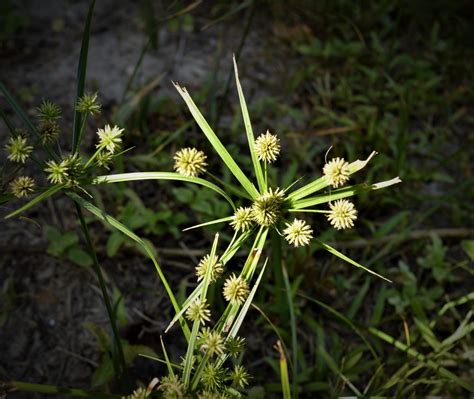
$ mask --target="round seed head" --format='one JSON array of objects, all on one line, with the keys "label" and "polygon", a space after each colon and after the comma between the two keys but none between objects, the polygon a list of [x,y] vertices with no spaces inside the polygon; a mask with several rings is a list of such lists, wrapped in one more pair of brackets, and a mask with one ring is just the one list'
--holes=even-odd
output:
[{"label": "round seed head", "polygon": [[66,157],[63,162],[65,163],[68,173],[66,180],[68,188],[69,187],[77,186],[79,184],[78,180],[84,172],[82,161],[79,155],[77,153],[71,154]]},{"label": "round seed head", "polygon": [[215,391],[222,387],[225,377],[225,371],[222,367],[212,363],[208,363],[204,369],[201,377],[201,381],[205,388],[210,391]]},{"label": "round seed head", "polygon": [[240,231],[244,232],[250,230],[254,222],[252,216],[252,209],[248,207],[239,207],[236,211],[230,224],[237,232]]},{"label": "round seed head", "polygon": [[268,163],[272,163],[276,161],[280,152],[280,143],[278,138],[276,135],[272,135],[268,130],[265,134],[260,135],[255,142],[255,151],[259,160]]},{"label": "round seed head", "polygon": [[199,263],[196,267],[196,274],[199,281],[203,280],[206,274],[209,267],[211,267],[210,276],[210,282],[215,282],[219,278],[223,271],[223,265],[215,254],[211,263],[210,259],[210,255],[208,254],[201,259]]},{"label": "round seed head", "polygon": [[33,178],[26,176],[19,176],[13,180],[10,184],[10,190],[15,197],[20,198],[27,196],[34,191],[35,182]]},{"label": "round seed head", "polygon": [[239,276],[240,277],[236,277],[233,273],[225,282],[223,290],[223,294],[226,300],[232,304],[236,304],[240,305],[245,301],[249,293],[249,288],[247,282]]},{"label": "round seed head", "polygon": [[290,224],[286,223],[287,228],[283,230],[284,237],[288,242],[296,247],[308,245],[313,236],[313,231],[309,225],[303,220],[296,219]]},{"label": "round seed head", "polygon": [[242,365],[235,365],[233,371],[231,372],[231,376],[232,384],[234,387],[243,389],[244,387],[248,385],[248,380],[250,376],[246,370]]},{"label": "round seed head", "polygon": [[329,161],[324,167],[323,170],[324,175],[327,179],[329,183],[332,187],[336,188],[345,184],[349,179],[350,172],[349,167],[349,163],[342,158],[338,157]]},{"label": "round seed head", "polygon": [[62,160],[61,162],[57,162],[53,160],[51,160],[46,163],[47,167],[43,170],[48,174],[47,179],[53,184],[62,184],[66,182],[69,176],[68,169],[68,164],[66,160]]},{"label": "round seed head", "polygon": [[42,104],[36,109],[37,111],[37,115],[38,119],[42,122],[51,122],[55,121],[61,117],[61,111],[60,107],[56,104],[55,104],[48,100],[43,100]]},{"label": "round seed head", "polygon": [[4,146],[8,153],[8,159],[14,162],[18,162],[24,164],[31,154],[33,147],[28,145],[26,137],[21,136],[11,137],[8,143]]},{"label": "round seed head", "polygon": [[96,143],[96,148],[100,148],[102,150],[106,150],[112,154],[118,149],[119,149],[122,142],[122,137],[124,129],[120,129],[119,127],[115,126],[111,129],[110,125],[106,125],[103,129],[98,129],[97,134],[99,137],[99,141],[97,145]]},{"label": "round seed head", "polygon": [[176,172],[184,176],[195,177],[205,172],[207,164],[205,161],[207,157],[203,151],[198,150],[195,148],[185,148],[180,150],[175,154],[173,158],[175,161],[174,168]]},{"label": "round seed head", "polygon": [[183,383],[182,383],[177,375],[169,375],[162,378],[161,383],[158,388],[159,390],[163,391],[163,397],[166,399],[180,399],[185,397],[186,391]]},{"label": "round seed head", "polygon": [[113,158],[113,154],[107,151],[100,151],[97,156],[96,158],[96,162],[97,166],[105,168],[107,170],[109,170],[109,166]]},{"label": "round seed head", "polygon": [[210,329],[206,329],[200,336],[201,350],[206,353],[211,357],[215,355],[220,356],[224,354],[225,346],[224,340],[220,333],[216,331],[211,331]]},{"label": "round seed head", "polygon": [[329,204],[331,210],[327,217],[331,225],[338,230],[350,228],[354,226],[354,222],[357,218],[357,211],[353,203],[345,199],[341,199]]},{"label": "round seed head", "polygon": [[282,205],[284,201],[284,192],[278,188],[274,190],[270,188],[268,191],[255,200],[252,206],[251,210],[251,214],[254,221],[258,224],[262,226],[272,226],[276,224],[278,220],[281,213]]},{"label": "round seed head", "polygon": [[198,298],[190,305],[186,311],[186,317],[190,320],[194,322],[199,321],[204,324],[205,322],[210,321],[210,317],[211,315],[206,299],[202,300]]},{"label": "round seed head", "polygon": [[98,93],[93,93],[91,94],[85,94],[79,99],[77,104],[76,107],[77,111],[81,112],[82,113],[88,113],[91,115],[100,113],[101,109],[101,104],[97,102]]},{"label": "round seed head", "polygon": [[56,140],[59,135],[60,131],[60,127],[56,120],[44,120],[39,127],[39,131],[41,138],[41,140],[43,144],[47,144],[51,143],[55,140]]},{"label": "round seed head", "polygon": [[245,344],[245,339],[241,337],[230,337],[225,342],[227,351],[230,356],[235,358],[241,353],[244,348]]}]

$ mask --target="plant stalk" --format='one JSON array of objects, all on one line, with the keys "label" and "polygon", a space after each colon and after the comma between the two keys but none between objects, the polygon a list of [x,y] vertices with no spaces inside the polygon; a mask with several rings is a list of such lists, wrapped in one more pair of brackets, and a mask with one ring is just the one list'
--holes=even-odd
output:
[{"label": "plant stalk", "polygon": [[[98,279],[104,303],[106,307],[110,324],[112,329],[115,344],[119,359],[120,367],[117,366],[118,375],[120,384],[126,387],[130,386],[123,349],[115,320],[115,316],[107,290],[104,277],[101,268],[91,237],[80,206],[75,202],[76,209],[81,225],[85,237],[88,250],[93,260],[93,267]],[[115,366],[115,356],[113,356],[114,362],[114,368]]]}]

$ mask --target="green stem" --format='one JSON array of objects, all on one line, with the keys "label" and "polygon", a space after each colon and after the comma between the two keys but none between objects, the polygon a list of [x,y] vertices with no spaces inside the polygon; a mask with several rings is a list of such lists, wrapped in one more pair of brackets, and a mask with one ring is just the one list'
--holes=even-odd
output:
[{"label": "green stem", "polygon": [[[112,330],[120,364],[121,371],[115,363],[115,356],[111,356],[114,360],[114,368],[117,367],[116,371],[118,375],[118,380],[121,382],[125,382],[124,385],[129,386],[129,381],[125,359],[122,345],[116,324],[113,310],[106,286],[105,281],[97,256],[95,249],[90,236],[89,230],[86,223],[80,206],[75,202],[76,209],[84,234],[89,252],[93,260],[93,267],[98,279],[103,298],[107,311],[109,320]],[[123,376],[125,380],[121,380]]]}]

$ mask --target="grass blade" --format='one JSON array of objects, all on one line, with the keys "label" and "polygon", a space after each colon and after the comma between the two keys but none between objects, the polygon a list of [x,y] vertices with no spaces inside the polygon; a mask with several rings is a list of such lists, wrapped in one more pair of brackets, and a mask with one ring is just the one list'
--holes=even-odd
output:
[{"label": "grass blade", "polygon": [[[328,186],[329,184],[325,176],[319,178],[295,191],[288,196],[289,199],[295,201],[303,198]],[[368,163],[377,153],[376,151],[373,151],[366,160],[357,160],[349,164],[350,175],[360,170],[365,167]]]},{"label": "grass blade", "polygon": [[266,189],[266,185],[260,162],[256,154],[255,149],[255,139],[249,115],[245,99],[240,82],[239,78],[237,65],[236,60],[234,54],[233,60],[235,75],[236,84],[238,92],[239,98],[243,119],[248,141],[250,152],[259,189],[263,193]]},{"label": "grass blade", "polygon": [[232,221],[233,217],[234,216],[230,216],[228,217],[227,217],[210,221],[206,222],[196,225],[186,228],[182,230],[183,232],[198,228],[216,224]]},{"label": "grass blade", "polygon": [[233,210],[235,210],[235,206],[233,202],[230,198],[224,191],[214,184],[204,179],[196,177],[191,177],[183,176],[177,173],[169,172],[135,172],[133,173],[127,173],[111,175],[106,175],[97,177],[93,180],[93,184],[105,184],[129,181],[150,180],[171,180],[188,182],[204,186],[216,192],[225,198],[231,206]]},{"label": "grass blade", "polygon": [[248,194],[254,199],[258,197],[259,193],[255,187],[242,171],[209,125],[197,107],[186,89],[181,87],[177,84],[173,83],[179,94],[182,96],[195,120],[210,142],[213,147],[232,173],[237,179]]},{"label": "grass blade", "polygon": [[336,190],[329,194],[312,197],[300,200],[293,202],[292,207],[294,209],[301,209],[336,200],[353,196],[361,193],[388,187],[392,185],[400,183],[401,181],[399,177],[397,177],[392,179],[385,181],[369,185],[367,184],[360,184]]},{"label": "grass blade", "polygon": [[[67,195],[82,207],[90,212],[100,220],[110,225],[130,238],[143,248],[146,253],[152,261],[169,297],[175,311],[179,314],[180,308],[170,287],[154,255],[153,250],[150,245],[142,239],[120,222],[78,195],[72,192],[68,192]],[[185,320],[181,317],[180,323],[186,338],[189,339],[189,329]]]},{"label": "grass blade", "polygon": [[76,96],[74,106],[75,111],[74,115],[72,145],[72,151],[73,153],[77,152],[78,147],[82,139],[82,134],[83,118],[87,117],[76,109],[77,100],[84,95],[84,91],[86,75],[89,44],[91,28],[91,23],[95,0],[92,0],[86,19],[83,33],[77,73],[77,85]]},{"label": "grass blade", "polygon": [[429,359],[425,356],[414,349],[397,340],[391,336],[373,327],[369,327],[368,331],[380,339],[392,345],[398,349],[406,353],[410,356],[414,358],[433,370],[443,377],[448,379],[472,393],[474,393],[474,385],[472,382],[466,381],[462,379],[450,371],[440,365],[434,361]]},{"label": "grass blade", "polygon": [[327,244],[315,238],[314,240],[322,247],[329,252],[334,255],[359,268],[361,268],[366,271],[378,277],[391,283],[392,281],[384,277],[373,271],[353,260],[335,249]]},{"label": "grass blade", "polygon": [[13,212],[4,217],[7,219],[15,216],[29,209],[44,200],[50,197],[55,194],[59,191],[65,186],[62,185],[54,185],[49,188],[34,198],[26,204]]},{"label": "grass blade", "polygon": [[279,354],[280,374],[281,378],[281,382],[283,397],[285,399],[291,399],[290,385],[289,380],[288,369],[286,357],[280,341],[277,341],[276,348]]}]

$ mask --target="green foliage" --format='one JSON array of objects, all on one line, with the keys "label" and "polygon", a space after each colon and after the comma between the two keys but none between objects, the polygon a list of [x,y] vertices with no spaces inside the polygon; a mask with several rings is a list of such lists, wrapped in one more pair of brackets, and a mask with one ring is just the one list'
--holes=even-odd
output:
[{"label": "green foliage", "polygon": [[62,259],[68,260],[78,265],[86,267],[91,267],[93,262],[90,255],[83,249],[79,243],[80,239],[76,231],[70,231],[63,234],[58,229],[53,226],[46,226],[45,229],[46,236],[49,242],[48,249],[48,253],[53,256]]}]

